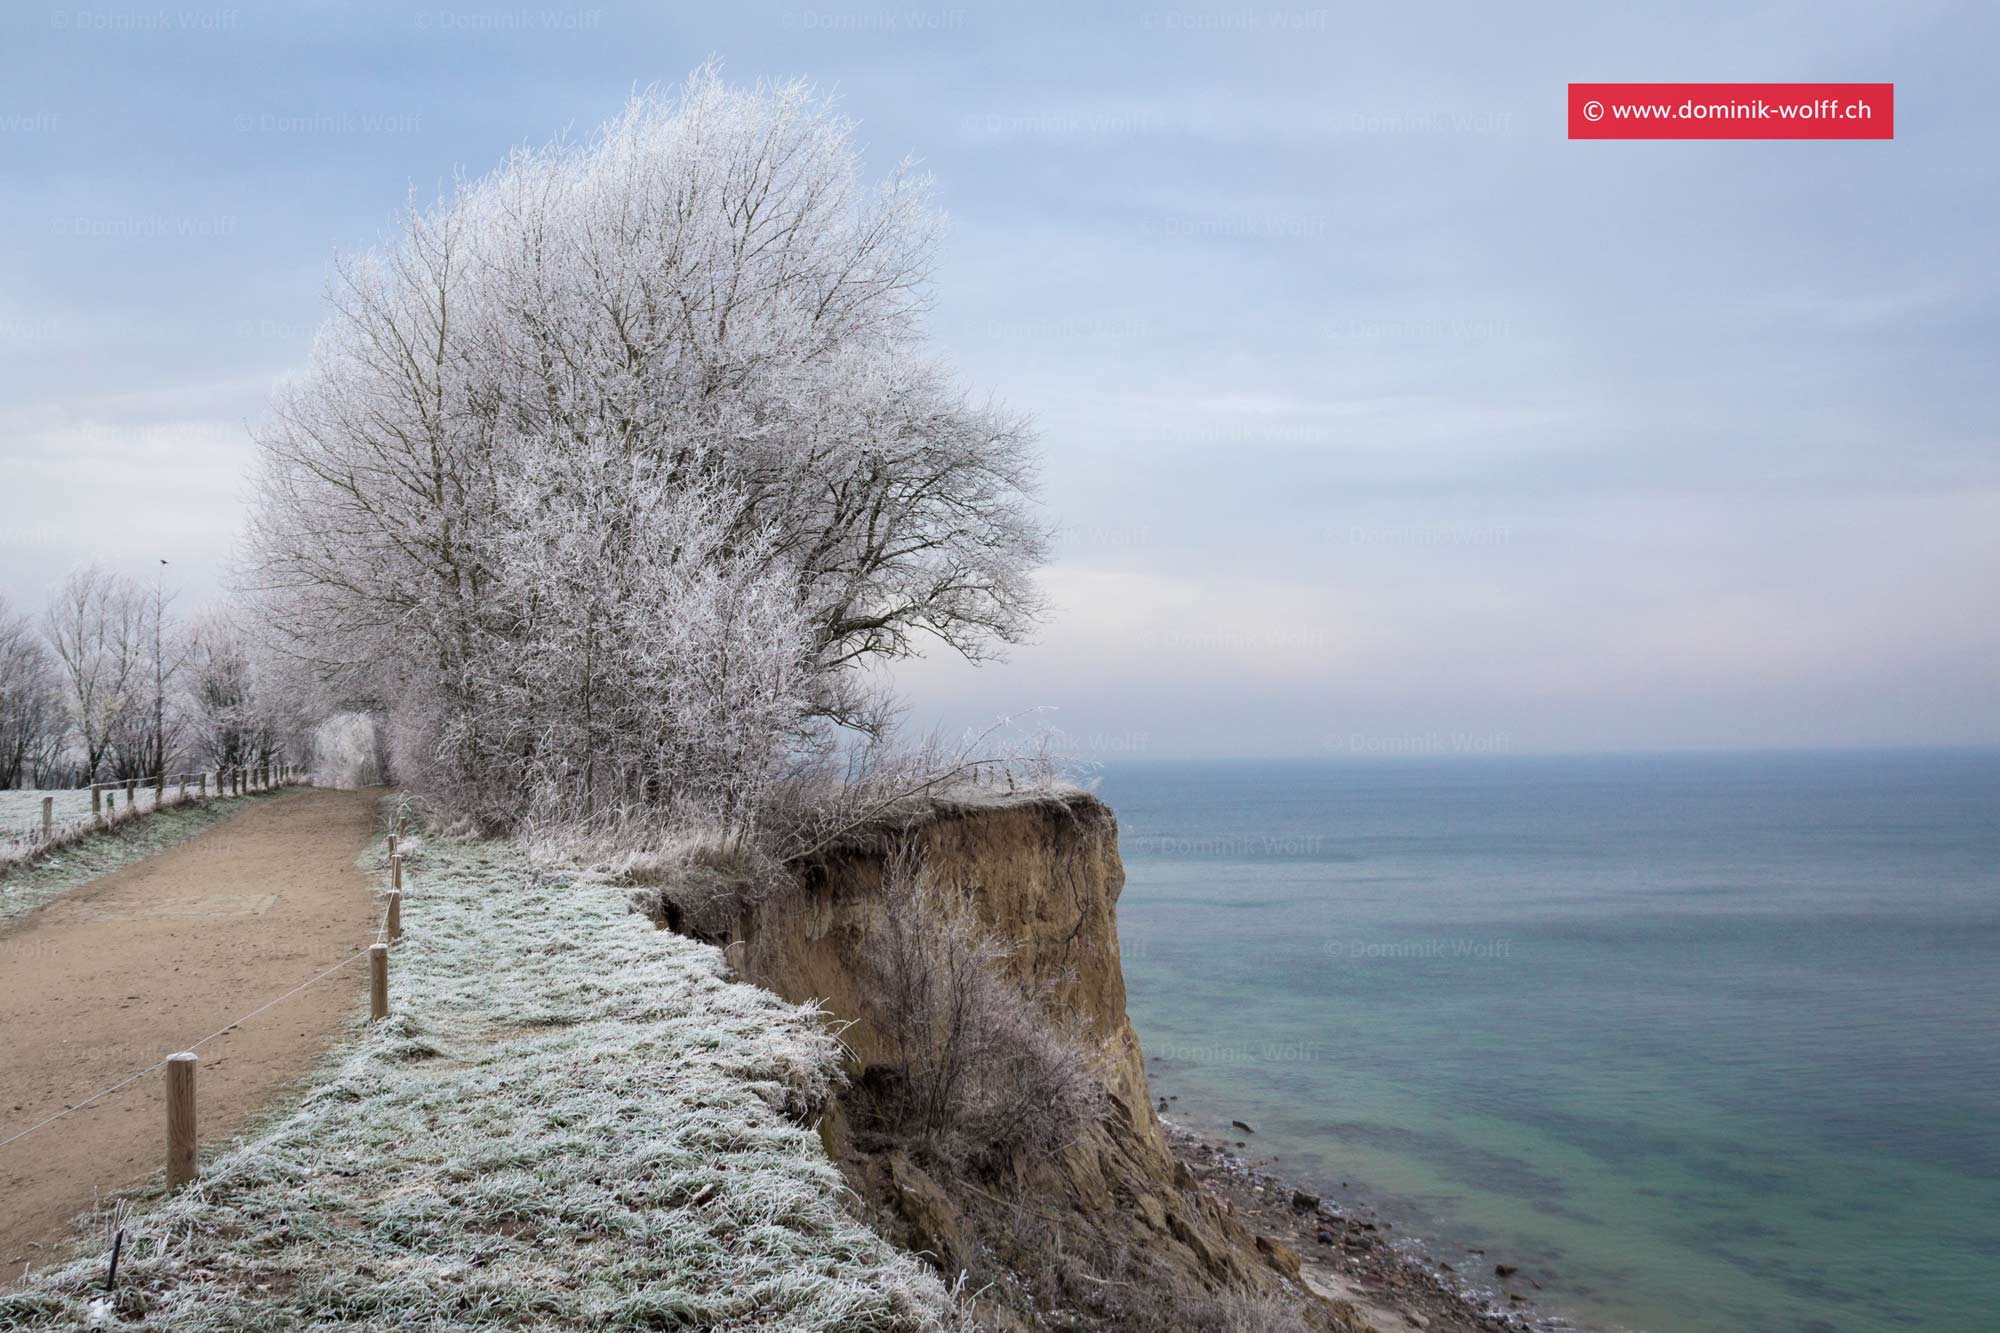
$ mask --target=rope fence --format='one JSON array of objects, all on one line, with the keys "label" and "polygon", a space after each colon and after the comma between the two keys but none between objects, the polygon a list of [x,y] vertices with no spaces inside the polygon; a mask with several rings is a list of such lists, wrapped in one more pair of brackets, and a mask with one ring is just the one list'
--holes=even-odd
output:
[{"label": "rope fence", "polygon": [[388,957],[391,945],[402,936],[404,857],[396,845],[406,825],[399,820],[397,833],[389,835],[390,861],[395,886],[386,893],[375,941],[304,981],[182,1048],[24,1129],[0,1139],[0,1150],[31,1136],[161,1070],[166,1068],[167,1183],[170,1191],[192,1182],[198,1175],[195,1075],[201,1048],[362,959],[369,959],[370,1023],[380,1021],[390,1016]]}]

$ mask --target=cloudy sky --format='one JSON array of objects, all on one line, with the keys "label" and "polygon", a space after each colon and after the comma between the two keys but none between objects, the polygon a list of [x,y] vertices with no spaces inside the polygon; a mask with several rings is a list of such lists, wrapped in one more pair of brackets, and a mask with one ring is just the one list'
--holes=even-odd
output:
[{"label": "cloudy sky", "polygon": [[[839,91],[879,170],[910,153],[934,171],[954,223],[939,278],[934,340],[968,380],[1039,419],[1061,551],[1045,578],[1059,612],[1038,643],[979,671],[936,660],[898,671],[916,722],[955,728],[1035,706],[1100,757],[2000,743],[2000,305],[2000,115],[1988,91],[2000,27],[1991,6],[1922,4],[1305,6],[788,4],[252,5],[21,4],[0,16],[0,596],[31,607],[75,564],[147,573],[168,558],[190,606],[214,597],[240,517],[249,424],[309,343],[334,254],[375,244],[406,194],[494,164],[511,144],[589,131],[638,85],[676,81],[710,55],[736,80],[805,74]],[[1895,81],[1898,139],[1887,143],[1568,143],[1563,114],[1569,80]]]}]

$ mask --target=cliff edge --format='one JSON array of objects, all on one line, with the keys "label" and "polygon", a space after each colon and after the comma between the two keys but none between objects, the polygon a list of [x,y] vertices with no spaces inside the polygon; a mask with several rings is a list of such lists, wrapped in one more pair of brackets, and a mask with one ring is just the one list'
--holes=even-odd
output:
[{"label": "cliff edge", "polygon": [[[1293,1250],[1252,1233],[1176,1159],[1152,1107],[1140,1044],[1127,1016],[1115,911],[1125,881],[1114,813],[1092,794],[1072,793],[933,804],[918,814],[867,828],[791,866],[787,886],[740,911],[732,925],[704,932],[724,945],[738,974],[792,1001],[817,1001],[842,1027],[849,1081],[821,1122],[822,1137],[881,1231],[974,1292],[981,1322],[1004,1328],[1349,1329],[1350,1312],[1305,1288]],[[1103,1091],[1086,1123],[1054,1151],[950,1162],[879,1130],[869,1093],[904,1076],[908,1049],[894,1007],[899,979],[885,976],[881,938],[896,931],[895,867],[913,860],[924,867],[926,893],[962,903],[1002,950],[990,963],[1088,1054]]]}]

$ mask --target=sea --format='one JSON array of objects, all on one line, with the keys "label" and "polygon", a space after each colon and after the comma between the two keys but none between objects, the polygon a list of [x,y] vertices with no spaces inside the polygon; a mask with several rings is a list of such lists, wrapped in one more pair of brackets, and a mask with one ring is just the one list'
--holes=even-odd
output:
[{"label": "sea", "polygon": [[1244,1145],[1243,1155],[1388,1222],[1390,1231],[1474,1285],[1497,1290],[1496,1264],[1519,1267],[1508,1288],[1582,1327],[1655,1333],[1986,1333],[2000,1329],[2000,750],[1107,762],[1098,790],[1117,812],[1127,880],[1118,915],[1130,1011],[1170,1120]]}]

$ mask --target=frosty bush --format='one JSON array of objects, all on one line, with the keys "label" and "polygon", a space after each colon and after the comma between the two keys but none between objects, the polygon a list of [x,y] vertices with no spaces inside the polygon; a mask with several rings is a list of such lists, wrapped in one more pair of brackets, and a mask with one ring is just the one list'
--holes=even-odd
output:
[{"label": "frosty bush", "polygon": [[871,1110],[897,1141],[914,1142],[948,1167],[1001,1164],[1018,1155],[1041,1160],[1059,1153],[1086,1129],[1101,1109],[1104,1090],[1084,1046],[1058,1026],[1034,996],[1002,973],[1007,949],[982,926],[968,900],[936,884],[907,847],[885,866],[884,911],[880,927],[869,940],[869,960],[880,980],[879,1006],[896,1061],[889,1084],[873,1089]]},{"label": "frosty bush", "polygon": [[279,636],[343,698],[374,697],[391,711],[400,776],[501,823],[532,813],[600,818],[637,803],[740,824],[779,765],[828,722],[879,731],[888,714],[850,668],[913,651],[924,635],[977,658],[1025,635],[1040,608],[1030,576],[1047,543],[1032,510],[1032,437],[1020,418],[968,400],[924,350],[920,327],[935,226],[925,181],[899,169],[876,191],[863,190],[850,125],[804,84],[736,91],[704,68],[674,97],[643,95],[589,143],[525,151],[432,210],[411,210],[394,245],[343,267],[330,321],[263,431],[252,584]]}]

